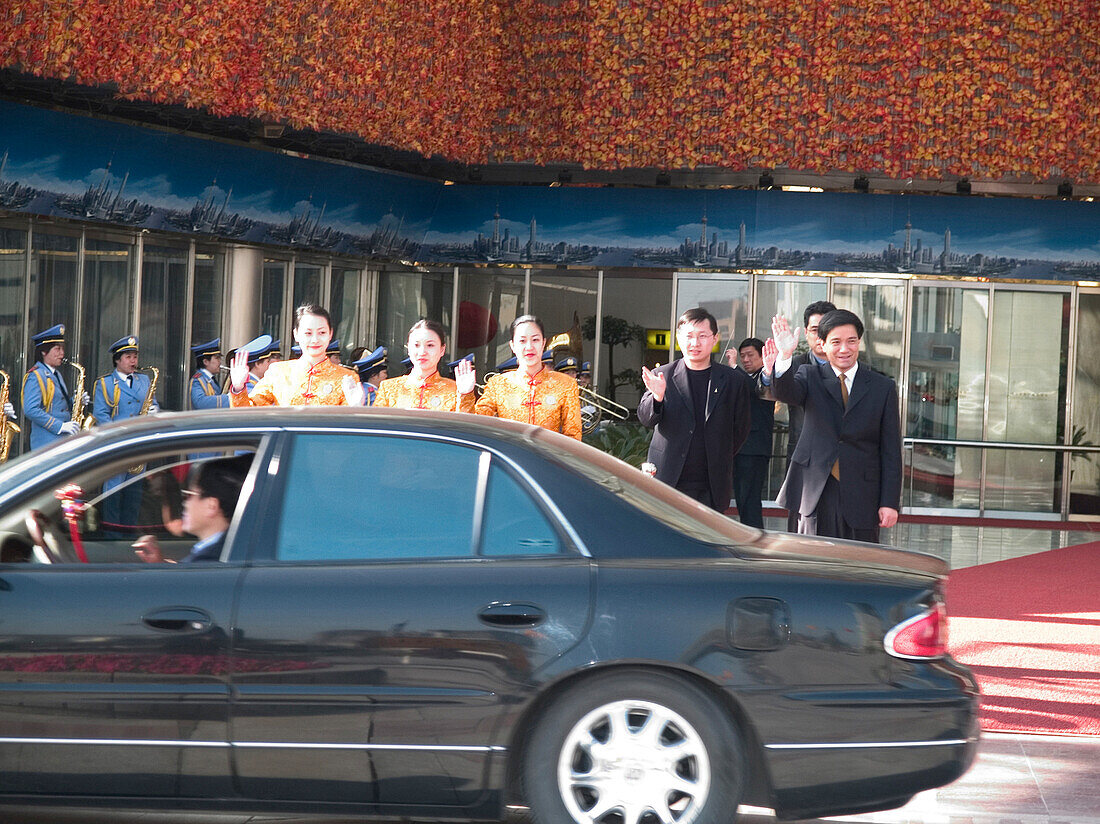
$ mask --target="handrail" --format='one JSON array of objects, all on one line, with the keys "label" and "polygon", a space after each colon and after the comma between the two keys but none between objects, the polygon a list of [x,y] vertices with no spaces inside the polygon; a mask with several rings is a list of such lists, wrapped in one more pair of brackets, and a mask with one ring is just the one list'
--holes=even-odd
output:
[{"label": "handrail", "polygon": [[1018,443],[1007,441],[989,441],[949,440],[942,438],[902,438],[902,445],[905,449],[909,449],[919,444],[926,444],[933,447],[961,447],[979,449],[1015,449],[1030,450],[1036,452],[1100,452],[1100,447],[1081,447],[1067,446],[1061,443]]},{"label": "handrail", "polygon": [[993,448],[1038,451],[1085,452],[1100,453],[1100,446],[1081,446],[1050,444],[1040,444],[1009,442],[995,442],[971,440],[956,440],[904,437],[903,442],[903,447],[910,448],[916,445],[937,445],[970,448]]}]

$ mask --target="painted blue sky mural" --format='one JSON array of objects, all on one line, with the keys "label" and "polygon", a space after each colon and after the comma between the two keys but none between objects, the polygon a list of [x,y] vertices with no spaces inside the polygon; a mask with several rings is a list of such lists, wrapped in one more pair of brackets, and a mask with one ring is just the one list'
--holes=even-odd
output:
[{"label": "painted blue sky mural", "polygon": [[1100,275],[1100,203],[1012,198],[758,191],[454,185],[9,103],[0,103],[0,208],[220,238],[371,257],[439,263],[475,262],[608,267],[694,268],[772,268],[829,271],[975,275],[1022,278],[1097,279]]}]

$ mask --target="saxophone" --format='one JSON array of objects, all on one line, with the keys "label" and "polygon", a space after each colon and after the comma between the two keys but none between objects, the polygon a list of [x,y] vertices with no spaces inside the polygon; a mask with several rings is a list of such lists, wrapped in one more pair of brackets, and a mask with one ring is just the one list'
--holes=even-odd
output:
[{"label": "saxophone", "polygon": [[4,371],[0,369],[0,419],[0,458],[0,464],[8,459],[11,444],[15,435],[21,431],[19,427],[5,416],[1,408],[9,402],[11,377]]},{"label": "saxophone", "polygon": [[[159,370],[155,367],[150,367],[139,371],[147,371],[151,372],[151,378],[149,387],[137,416],[143,416],[148,414],[152,404],[155,394],[159,377]],[[130,466],[128,470],[130,474],[137,474],[143,472],[145,467],[144,463]]]},{"label": "saxophone", "polygon": [[73,367],[77,376],[76,388],[73,396],[71,421],[77,423],[83,431],[94,427],[96,422],[93,415],[84,413],[84,405],[86,373],[82,365],[75,361],[67,359],[63,361]]}]

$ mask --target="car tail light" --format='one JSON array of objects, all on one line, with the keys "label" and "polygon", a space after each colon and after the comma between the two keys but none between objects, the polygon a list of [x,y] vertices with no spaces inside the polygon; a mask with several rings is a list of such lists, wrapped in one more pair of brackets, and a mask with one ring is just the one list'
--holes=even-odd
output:
[{"label": "car tail light", "polygon": [[925,611],[904,621],[891,629],[885,636],[884,643],[886,652],[893,656],[906,659],[927,660],[941,657],[946,654],[947,640],[947,620],[946,609],[942,601],[937,601]]}]

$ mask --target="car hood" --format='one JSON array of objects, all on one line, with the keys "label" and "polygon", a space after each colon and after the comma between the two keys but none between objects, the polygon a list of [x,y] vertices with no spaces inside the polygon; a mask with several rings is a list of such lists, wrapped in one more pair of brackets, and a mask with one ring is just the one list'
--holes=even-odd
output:
[{"label": "car hood", "polygon": [[946,561],[933,555],[874,544],[785,533],[760,533],[759,539],[749,544],[738,544],[734,552],[741,557],[821,563],[852,568],[898,571],[945,579],[950,569]]}]

